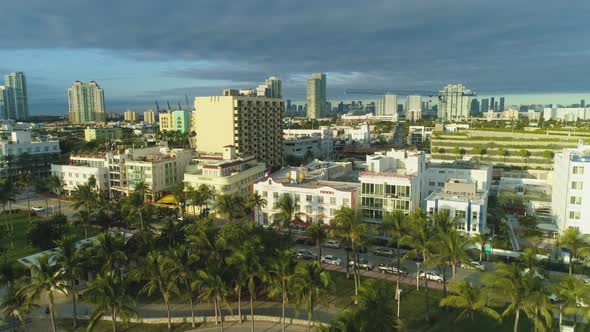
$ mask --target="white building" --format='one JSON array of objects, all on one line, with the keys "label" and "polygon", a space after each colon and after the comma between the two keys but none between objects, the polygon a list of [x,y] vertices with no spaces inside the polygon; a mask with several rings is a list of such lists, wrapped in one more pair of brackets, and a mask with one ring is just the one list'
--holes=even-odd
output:
[{"label": "white building", "polygon": [[426,199],[426,210],[428,214],[440,213],[444,211],[448,212],[450,216],[456,224],[456,228],[471,235],[486,231],[488,191],[484,191],[478,190],[477,184],[466,180],[452,179],[445,183],[443,188],[436,191],[429,195]]},{"label": "white building", "polygon": [[407,139],[407,143],[410,145],[418,146],[430,141],[432,137],[432,132],[434,131],[434,127],[416,126],[409,126],[409,131]]},{"label": "white building", "polygon": [[554,159],[554,173],[553,178],[552,201],[551,207],[558,227],[561,232],[570,227],[577,228],[584,234],[590,234],[590,200],[590,146],[580,144],[576,149],[564,149],[562,153],[555,154]]},{"label": "white building", "polygon": [[[31,170],[35,176],[45,176],[50,167],[49,161],[43,158],[42,155],[57,154],[60,152],[59,141],[55,140],[47,140],[33,139],[30,131],[11,131],[6,133],[2,133],[0,139],[0,177],[9,175],[12,176],[18,173],[19,171],[32,166],[23,164],[26,163],[34,162],[34,166]],[[29,156],[30,160],[22,160],[25,156]]]},{"label": "white building", "polygon": [[285,159],[287,164],[295,162],[295,163],[308,162],[315,159],[322,159],[322,142],[321,138],[317,137],[301,137],[303,138],[287,139],[283,140],[284,150]]},{"label": "white building", "polygon": [[371,135],[370,128],[368,123],[363,123],[357,128],[349,127],[344,130],[344,134],[346,138],[361,145],[366,144],[370,144],[371,140]]},{"label": "white building", "polygon": [[590,108],[583,108],[579,107],[573,108],[563,108],[554,107],[550,108],[543,108],[543,118],[546,122],[548,120],[567,121],[590,120]]},{"label": "white building", "polygon": [[411,96],[407,96],[404,109],[404,115],[408,116],[411,112],[417,112],[415,111],[421,112],[421,96],[417,95],[409,95]]},{"label": "white building", "polygon": [[376,104],[375,115],[380,116],[386,115],[393,116],[397,116],[397,95],[386,94],[383,98],[376,99]]},{"label": "white building", "polygon": [[332,160],[334,157],[334,138],[332,129],[327,126],[322,126],[318,129],[283,129],[283,135],[286,157],[291,152],[287,141],[292,141],[288,143],[296,143],[292,146],[297,146],[297,140],[305,138],[314,138],[319,139],[319,154],[314,156],[316,158],[326,160]]},{"label": "white building", "polygon": [[470,116],[469,112],[470,108],[470,96],[473,95],[471,91],[461,84],[449,84],[442,89],[439,93],[439,99],[438,116],[439,118],[447,121],[462,120],[469,118]]},{"label": "white building", "polygon": [[469,161],[459,160],[454,161],[432,160],[427,163],[426,176],[426,194],[428,195],[439,190],[442,190],[446,182],[452,179],[464,180],[475,184],[478,191],[489,191],[492,181],[492,166]]},{"label": "white building", "polygon": [[255,213],[255,219],[259,224],[268,225],[273,222],[272,217],[276,211],[274,207],[283,195],[290,195],[296,204],[296,209],[301,220],[311,222],[322,221],[329,225],[337,210],[342,206],[353,208],[358,207],[358,193],[361,185],[356,180],[356,175],[352,170],[352,163],[314,161],[306,166],[296,168],[286,167],[253,185],[254,191],[267,200],[267,205]]}]

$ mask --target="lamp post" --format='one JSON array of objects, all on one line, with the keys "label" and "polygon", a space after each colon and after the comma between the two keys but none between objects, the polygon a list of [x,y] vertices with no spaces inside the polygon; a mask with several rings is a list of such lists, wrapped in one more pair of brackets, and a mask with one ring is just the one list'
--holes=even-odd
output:
[{"label": "lamp post", "polygon": [[416,276],[416,289],[418,292],[419,288],[419,283],[420,267],[421,263],[420,262],[416,262],[417,269]]},{"label": "lamp post", "polygon": [[398,288],[396,288],[396,292],[397,306],[397,316],[399,319],[400,315],[400,305],[401,295],[402,289]]}]

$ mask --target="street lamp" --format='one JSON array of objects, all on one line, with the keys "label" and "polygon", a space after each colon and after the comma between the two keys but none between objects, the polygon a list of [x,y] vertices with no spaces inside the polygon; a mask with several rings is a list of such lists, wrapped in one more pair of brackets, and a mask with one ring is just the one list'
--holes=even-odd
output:
[{"label": "street lamp", "polygon": [[417,269],[416,276],[416,288],[418,292],[419,289],[419,282],[420,268],[421,262],[416,262]]}]

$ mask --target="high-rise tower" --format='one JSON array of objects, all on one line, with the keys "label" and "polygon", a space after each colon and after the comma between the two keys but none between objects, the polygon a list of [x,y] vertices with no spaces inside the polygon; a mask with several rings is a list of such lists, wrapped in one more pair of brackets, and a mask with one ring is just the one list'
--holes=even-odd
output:
[{"label": "high-rise tower", "polygon": [[311,119],[323,118],[326,114],[326,75],[322,73],[313,73],[311,77],[307,82],[307,117]]}]

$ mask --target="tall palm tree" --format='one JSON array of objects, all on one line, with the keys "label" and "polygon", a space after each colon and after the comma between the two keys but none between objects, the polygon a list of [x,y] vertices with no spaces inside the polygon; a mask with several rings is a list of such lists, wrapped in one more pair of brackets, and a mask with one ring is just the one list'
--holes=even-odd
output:
[{"label": "tall palm tree", "polygon": [[45,197],[45,207],[46,217],[50,216],[49,215],[49,210],[48,197],[47,195],[50,191],[49,182],[44,178],[35,178],[31,181],[33,181],[33,189],[36,193]]},{"label": "tall palm tree", "polygon": [[8,261],[3,261],[5,262],[0,263],[0,288],[6,286],[9,288],[13,286],[14,281],[16,281],[18,277],[19,273],[16,269],[12,262]]},{"label": "tall palm tree", "polygon": [[133,219],[137,215],[139,219],[140,230],[145,230],[145,225],[143,215],[144,210],[146,205],[145,198],[147,187],[144,182],[140,182],[135,184],[134,190],[125,199],[123,204],[124,208],[128,211],[127,216]]},{"label": "tall palm tree", "polygon": [[249,193],[246,199],[246,206],[250,209],[251,209],[254,216],[253,216],[255,219],[256,211],[260,212],[260,209],[264,208],[268,204],[267,200],[262,197],[261,195],[256,192],[253,192]]},{"label": "tall palm tree", "polygon": [[120,275],[111,270],[106,272],[100,272],[95,279],[91,280],[83,293],[90,303],[94,304],[95,310],[90,317],[87,330],[92,330],[96,323],[103,316],[110,311],[111,315],[112,325],[113,332],[117,332],[117,318],[125,318],[137,316],[137,312],[130,306],[135,304],[134,298],[130,293],[130,287],[129,282],[124,275]]},{"label": "tall palm tree", "polygon": [[490,289],[473,285],[472,283],[462,280],[457,283],[451,285],[451,291],[454,293],[441,299],[440,304],[443,307],[450,307],[462,310],[460,314],[458,315],[457,320],[461,320],[468,317],[473,321],[474,319],[474,314],[477,313],[487,316],[495,320],[500,321],[501,317],[495,310],[490,307]]},{"label": "tall palm tree", "polygon": [[388,282],[372,279],[363,284],[360,289],[358,299],[359,305],[355,317],[356,324],[359,331],[378,331],[391,332],[396,331],[394,324],[396,320],[394,300],[395,295],[395,291]]},{"label": "tall palm tree", "polygon": [[73,307],[73,325],[75,329],[77,325],[77,312],[76,307],[77,287],[77,283],[83,271],[83,258],[77,249],[76,244],[76,239],[73,237],[66,237],[56,242],[60,250],[56,258],[59,265],[63,270],[65,279],[67,282],[68,290],[71,291]]},{"label": "tall palm tree", "polygon": [[197,189],[199,196],[199,200],[197,201],[201,212],[201,216],[203,216],[203,206],[207,207],[210,201],[211,200],[215,198],[216,194],[214,188],[210,186],[202,184]]},{"label": "tall palm tree", "polygon": [[185,245],[180,245],[171,250],[170,257],[175,264],[174,271],[176,272],[176,276],[180,285],[184,286],[188,296],[191,309],[191,321],[192,327],[196,326],[194,306],[194,298],[193,293],[199,289],[197,287],[193,288],[191,284],[196,280],[195,272],[196,266],[195,261],[199,258],[192,258],[196,256],[191,254]]},{"label": "tall palm tree", "polygon": [[559,236],[558,241],[561,245],[567,247],[571,252],[571,256],[569,262],[569,274],[572,275],[574,268],[573,261],[577,258],[579,254],[584,253],[589,250],[587,249],[590,245],[588,236],[581,233],[578,228],[568,228]]},{"label": "tall palm tree", "polygon": [[276,256],[272,260],[268,269],[268,276],[270,280],[268,282],[270,297],[281,296],[282,300],[282,331],[285,332],[286,326],[285,311],[285,307],[288,302],[289,296],[288,288],[289,284],[295,273],[295,268],[297,264],[292,254],[288,249],[283,251],[279,251]]},{"label": "tall palm tree", "polygon": [[0,302],[0,318],[5,321],[12,319],[19,322],[21,324],[25,324],[25,315],[31,312],[33,308],[37,306],[27,299],[26,296],[19,291],[19,288],[14,286],[15,287],[8,287]]},{"label": "tall palm tree", "polygon": [[[332,222],[334,226],[334,234],[347,240],[347,241],[351,246],[354,262],[358,262],[358,250],[360,245],[366,240],[366,236],[369,232],[369,226],[363,222],[361,214],[351,208],[342,206],[336,212]],[[355,290],[355,303],[357,303],[358,290],[360,286],[360,275],[358,267],[358,264],[353,264],[353,270]]]},{"label": "tall palm tree", "polygon": [[[8,214],[6,212],[6,206],[11,206],[11,203],[15,201],[13,188],[14,186],[11,180],[5,179],[0,181],[0,205],[2,205],[2,214],[4,215],[5,227],[6,232],[8,235],[11,245],[11,249],[14,250],[14,242],[13,240],[14,228],[12,220],[12,214],[10,210]],[[10,222],[8,216],[10,213]]]},{"label": "tall palm tree", "polygon": [[442,259],[445,264],[448,263],[451,265],[452,275],[452,279],[454,279],[456,274],[456,267],[462,263],[466,263],[469,262],[470,258],[469,254],[467,253],[468,247],[471,241],[454,229],[450,229],[447,233],[438,233],[436,244],[438,250],[438,254]]},{"label": "tall palm tree", "polygon": [[84,231],[84,237],[88,239],[88,228],[90,225],[91,220],[92,216],[88,210],[79,210],[77,214],[76,215],[79,223],[83,225]]},{"label": "tall palm tree", "polygon": [[64,185],[62,180],[59,176],[55,175],[51,175],[49,178],[49,186],[51,190],[52,191],[57,195],[58,205],[58,213],[61,214],[61,194],[63,193]]},{"label": "tall palm tree", "polygon": [[537,257],[537,252],[531,248],[525,248],[520,256],[520,265],[522,269],[528,273],[535,275],[544,275],[544,271],[541,265],[540,261]]},{"label": "tall palm tree", "polygon": [[235,194],[223,194],[218,196],[216,201],[215,208],[216,212],[222,216],[230,221],[235,221],[241,217],[243,209],[241,205],[240,198]]},{"label": "tall palm tree", "polygon": [[[380,227],[382,232],[386,235],[392,238],[396,243],[396,251],[397,263],[398,269],[401,265],[401,240],[407,229],[407,216],[403,211],[397,210],[392,213],[386,213],[383,222]],[[399,285],[401,277],[401,274],[398,274],[396,289],[399,289]]]},{"label": "tall palm tree", "polygon": [[172,194],[177,202],[177,204],[180,210],[180,216],[184,216],[186,209],[187,191],[185,190],[185,186],[184,182],[181,182],[172,189]]},{"label": "tall palm tree", "polygon": [[577,323],[578,317],[581,316],[585,318],[590,318],[590,313],[585,307],[587,303],[590,303],[590,288],[580,280],[571,275],[566,275],[555,287],[556,292],[561,302],[562,312],[567,315],[574,315],[574,328]]},{"label": "tall palm tree", "polygon": [[453,220],[450,216],[450,214],[448,210],[444,210],[441,212],[437,212],[430,216],[434,226],[438,229],[440,233],[448,233],[451,229],[455,229],[455,224]]},{"label": "tall palm tree", "polygon": [[144,292],[149,296],[156,292],[159,292],[166,306],[168,321],[168,329],[171,329],[170,295],[179,294],[178,283],[178,275],[175,262],[170,258],[156,251],[153,251],[148,253],[144,268],[140,270],[140,278],[146,282],[142,290]]},{"label": "tall palm tree", "polygon": [[292,220],[298,218],[299,214],[297,210],[297,203],[295,202],[290,194],[285,194],[279,198],[279,199],[274,205],[273,209],[276,211],[272,216],[273,224],[283,231],[290,228],[289,227]]},{"label": "tall palm tree", "polygon": [[475,244],[479,244],[479,262],[481,262],[483,258],[483,254],[485,250],[485,245],[487,240],[486,235],[480,232],[475,234],[471,237],[471,241]]},{"label": "tall palm tree", "polygon": [[29,224],[31,221],[31,217],[30,196],[30,190],[33,178],[32,179],[32,175],[30,171],[27,170],[25,171],[20,172],[17,183],[18,183],[19,187],[20,187],[25,190],[27,203],[28,217]]},{"label": "tall palm tree", "polygon": [[317,245],[318,249],[318,261],[322,260],[321,259],[322,251],[321,252],[322,245],[328,237],[327,226],[320,221],[312,223],[306,230],[306,233],[310,236],[311,240]]},{"label": "tall palm tree", "polygon": [[308,317],[308,331],[311,331],[311,321],[313,317],[314,308],[317,303],[321,303],[326,304],[328,290],[332,287],[332,283],[329,272],[323,271],[318,261],[301,263],[296,267],[295,274],[291,281],[291,287],[293,291],[297,308],[301,308],[299,307],[305,304]]},{"label": "tall palm tree", "polygon": [[205,268],[197,271],[197,281],[193,282],[196,287],[200,287],[201,291],[199,298],[203,301],[213,303],[216,313],[219,313],[221,326],[220,327],[222,332],[224,328],[223,320],[223,313],[221,309],[222,302],[227,305],[226,299],[229,293],[228,287],[223,277],[224,273],[222,266],[213,264],[214,265],[209,265]]},{"label": "tall palm tree", "polygon": [[125,237],[119,233],[112,233],[108,232],[106,233],[102,233],[98,235],[94,244],[89,249],[92,261],[99,264],[98,269],[104,271],[118,271],[127,261],[127,255],[125,251]]},{"label": "tall palm tree", "polygon": [[54,292],[60,292],[66,294],[68,286],[65,278],[65,274],[59,265],[53,263],[50,255],[43,255],[30,265],[31,277],[28,283],[19,291],[26,296],[28,301],[36,300],[42,297],[46,297],[50,314],[52,331],[56,332],[54,300]]}]

